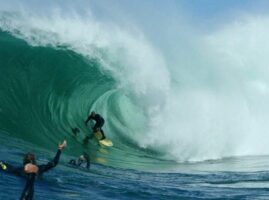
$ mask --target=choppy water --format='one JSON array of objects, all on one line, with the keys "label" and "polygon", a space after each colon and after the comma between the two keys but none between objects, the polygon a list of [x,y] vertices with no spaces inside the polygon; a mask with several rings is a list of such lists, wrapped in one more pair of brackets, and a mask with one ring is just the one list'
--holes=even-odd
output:
[{"label": "choppy water", "polygon": [[[63,154],[59,165],[54,169],[36,181],[35,188],[35,195],[36,199],[89,199],[93,198],[98,199],[268,199],[269,185],[269,157],[252,157],[228,158],[220,160],[208,161],[197,163],[189,163],[166,166],[162,169],[146,171],[128,169],[108,166],[101,164],[93,163],[89,171],[71,167],[66,163],[73,157],[69,155]],[[38,148],[19,140],[13,140],[8,136],[2,136],[0,141],[3,144],[0,149],[0,156],[15,165],[20,165],[25,150],[35,150],[39,163],[46,163],[48,159],[53,157],[53,152]],[[0,195],[1,199],[18,199],[24,184],[24,179],[1,173],[0,179],[1,191]]]}]

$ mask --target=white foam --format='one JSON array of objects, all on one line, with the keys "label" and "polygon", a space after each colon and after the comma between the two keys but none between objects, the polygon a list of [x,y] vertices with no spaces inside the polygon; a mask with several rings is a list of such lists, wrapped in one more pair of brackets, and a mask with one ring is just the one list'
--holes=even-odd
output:
[{"label": "white foam", "polygon": [[[269,21],[269,17],[244,17],[238,19],[238,21],[225,25],[216,31],[195,41],[201,41],[196,44],[198,51],[194,52],[195,60],[189,62],[187,66],[180,65],[178,77],[183,77],[184,81],[177,85],[173,85],[173,94],[169,94],[168,104],[159,116],[155,116],[155,120],[152,123],[152,131],[147,140],[144,140],[142,145],[146,147],[156,147],[165,149],[171,156],[180,161],[198,161],[208,159],[217,159],[228,156],[249,155],[260,155],[269,154],[269,148],[266,142],[268,138],[266,133],[269,128],[268,122],[269,118],[269,111],[267,103],[269,99],[268,91],[269,79],[268,67],[269,59],[268,55],[269,45],[267,38]],[[194,77],[189,76],[191,72]]]}]

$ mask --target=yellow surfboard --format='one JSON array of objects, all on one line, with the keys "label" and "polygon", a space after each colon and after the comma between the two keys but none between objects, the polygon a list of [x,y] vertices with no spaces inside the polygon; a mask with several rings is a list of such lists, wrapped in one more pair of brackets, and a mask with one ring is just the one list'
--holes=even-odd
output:
[{"label": "yellow surfboard", "polygon": [[102,136],[102,133],[99,131],[95,132],[94,134],[100,145],[106,146],[110,147],[113,146],[113,142],[110,140],[106,138],[106,139],[101,140]]}]

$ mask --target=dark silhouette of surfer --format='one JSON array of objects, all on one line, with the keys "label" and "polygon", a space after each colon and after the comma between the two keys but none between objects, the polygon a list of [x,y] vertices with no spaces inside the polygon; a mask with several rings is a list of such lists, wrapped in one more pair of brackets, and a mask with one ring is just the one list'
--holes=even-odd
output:
[{"label": "dark silhouette of surfer", "polygon": [[71,159],[69,162],[69,164],[80,167],[83,163],[86,163],[86,166],[85,166],[88,170],[90,167],[90,159],[89,155],[85,152],[80,156],[78,157],[77,162],[75,159]]},{"label": "dark silhouette of surfer", "polygon": [[102,129],[103,124],[104,126],[105,121],[103,117],[99,114],[98,114],[93,111],[92,110],[91,114],[90,114],[85,122],[85,125],[87,125],[87,124],[90,120],[94,120],[95,122],[95,124],[93,128],[92,128],[94,133],[98,132],[100,131],[102,135],[101,139],[99,140],[102,140],[106,138],[104,133]]},{"label": "dark silhouette of surfer", "polygon": [[58,150],[53,160],[47,163],[48,164],[38,165],[36,163],[36,159],[34,154],[29,152],[30,153],[25,154],[24,158],[23,159],[23,166],[19,167],[15,167],[3,161],[0,161],[0,170],[7,173],[16,175],[26,177],[26,183],[20,198],[20,200],[32,200],[34,195],[34,184],[36,177],[36,176],[40,176],[45,172],[46,172],[55,167],[58,163],[60,158],[61,152],[65,147],[67,144],[65,140],[63,143],[58,145]]}]

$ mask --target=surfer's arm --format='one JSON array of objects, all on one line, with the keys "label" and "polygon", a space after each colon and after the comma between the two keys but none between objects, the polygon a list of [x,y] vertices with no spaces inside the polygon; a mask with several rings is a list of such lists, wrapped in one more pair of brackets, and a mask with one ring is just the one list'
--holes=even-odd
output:
[{"label": "surfer's arm", "polygon": [[59,148],[53,160],[44,165],[40,165],[38,166],[39,168],[39,173],[41,174],[53,168],[58,164],[61,153],[61,149],[60,151]]},{"label": "surfer's arm", "polygon": [[92,116],[88,116],[88,117],[85,122],[86,126],[87,124],[92,118]]},{"label": "surfer's arm", "polygon": [[39,168],[39,173],[41,174],[55,167],[55,165],[56,167],[58,163],[60,158],[61,152],[65,147],[66,145],[66,141],[62,142],[64,143],[58,145],[58,149],[55,156],[53,160],[44,165],[40,165],[38,166]]},{"label": "surfer's arm", "polygon": [[1,171],[12,174],[19,176],[22,175],[23,171],[23,167],[15,167],[3,161],[0,161],[0,171]]}]

